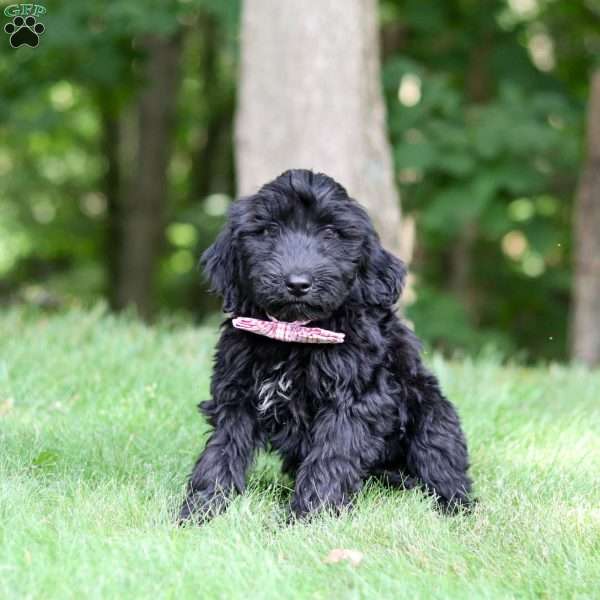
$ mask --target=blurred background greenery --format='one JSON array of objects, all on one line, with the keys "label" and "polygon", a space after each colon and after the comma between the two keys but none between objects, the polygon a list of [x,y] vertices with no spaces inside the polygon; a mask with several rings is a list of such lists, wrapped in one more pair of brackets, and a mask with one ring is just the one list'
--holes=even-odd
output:
[{"label": "blurred background greenery", "polygon": [[[416,278],[406,313],[427,343],[447,351],[474,352],[487,344],[532,360],[563,360],[569,357],[569,326],[573,281],[573,218],[577,185],[583,162],[587,99],[600,48],[600,3],[594,0],[452,0],[381,0],[379,6],[382,76],[395,169],[404,214],[414,218],[416,233],[411,269]],[[156,241],[148,258],[145,300],[134,302],[146,318],[166,311],[202,321],[220,309],[217,299],[210,297],[196,268],[198,255],[213,241],[236,190],[233,135],[239,53],[239,0],[90,1],[46,2],[45,33],[38,48],[11,48],[3,37],[0,52],[0,303],[33,303],[51,309],[72,305],[93,305],[102,297],[117,310],[131,301],[121,256],[132,252],[123,204],[136,189],[136,167],[143,159],[138,141],[148,108],[144,85],[154,39],[170,40],[154,70],[160,110],[168,112],[167,126],[147,132],[146,142],[165,149],[149,180],[162,191],[152,227]]]}]

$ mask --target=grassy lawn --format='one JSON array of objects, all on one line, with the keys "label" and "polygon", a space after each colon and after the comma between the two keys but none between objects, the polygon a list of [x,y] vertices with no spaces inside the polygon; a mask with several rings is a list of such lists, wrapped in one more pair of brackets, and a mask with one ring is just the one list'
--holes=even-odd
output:
[{"label": "grassy lawn", "polygon": [[[283,525],[286,488],[273,458],[260,456],[251,476],[249,493],[236,500],[230,511],[202,528],[176,529],[172,523],[186,475],[202,445],[207,430],[194,405],[207,397],[215,331],[170,324],[149,328],[129,319],[103,316],[102,311],[78,312],[48,318],[11,310],[0,315],[0,598],[225,598],[460,598],[600,598],[600,374],[554,366],[538,370],[500,366],[495,359],[450,363],[434,357],[430,362],[461,414],[472,452],[472,472],[480,502],[473,516],[444,517],[418,492],[390,492],[372,484],[361,494],[355,511],[338,519],[324,516],[307,525]],[[334,548],[357,549],[364,555],[359,566],[323,561]]]}]

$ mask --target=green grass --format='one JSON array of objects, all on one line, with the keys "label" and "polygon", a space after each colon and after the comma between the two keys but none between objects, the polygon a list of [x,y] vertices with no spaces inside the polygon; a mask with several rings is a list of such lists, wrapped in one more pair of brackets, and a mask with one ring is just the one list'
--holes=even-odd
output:
[{"label": "green grass", "polygon": [[[599,598],[600,590],[600,374],[558,366],[536,369],[502,366],[492,358],[451,364],[435,356],[430,362],[462,416],[472,452],[472,471],[480,504],[471,516],[444,517],[431,508],[430,501],[418,492],[390,492],[371,484],[360,496],[355,510],[339,519],[323,516],[308,524],[284,525],[284,487],[273,458],[260,456],[250,479],[250,492],[236,500],[228,513],[201,528],[176,529],[172,518],[181,497],[185,477],[205,438],[206,426],[196,412],[195,403],[207,397],[215,331],[171,324],[150,328],[130,319],[106,317],[101,310],[46,317],[9,309],[0,316],[0,598],[202,598],[335,598]],[[358,549],[365,556],[360,566],[324,563],[323,558],[334,548]]]}]

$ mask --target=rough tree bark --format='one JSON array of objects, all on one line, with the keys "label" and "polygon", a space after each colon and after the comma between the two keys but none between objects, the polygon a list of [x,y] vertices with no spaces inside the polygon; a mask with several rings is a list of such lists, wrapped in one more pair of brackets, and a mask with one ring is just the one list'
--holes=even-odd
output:
[{"label": "rough tree bark", "polygon": [[574,220],[574,255],[575,261],[572,332],[572,357],[590,366],[600,366],[600,67],[592,74],[587,112],[587,132],[586,159],[580,179],[576,198]]},{"label": "rough tree bark", "polygon": [[238,110],[236,117],[236,160],[238,187],[241,194],[252,193],[264,183],[289,168],[309,168],[329,174],[345,186],[349,193],[365,206],[373,219],[385,246],[399,255],[404,255],[400,237],[401,212],[385,125],[385,109],[381,89],[376,0],[244,0],[241,35],[241,65]]},{"label": "rough tree bark", "polygon": [[121,253],[118,271],[117,306],[121,308],[133,304],[143,317],[149,317],[152,309],[152,293],[154,273],[162,239],[164,209],[166,204],[167,170],[170,152],[170,137],[177,90],[177,76],[180,53],[179,35],[168,39],[149,35],[143,43],[147,56],[145,66],[145,83],[139,97],[138,110],[139,127],[136,163],[124,208]]}]

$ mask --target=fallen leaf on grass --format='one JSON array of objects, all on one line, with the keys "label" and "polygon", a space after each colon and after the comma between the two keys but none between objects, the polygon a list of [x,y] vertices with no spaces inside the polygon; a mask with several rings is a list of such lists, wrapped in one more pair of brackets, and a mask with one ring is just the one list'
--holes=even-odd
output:
[{"label": "fallen leaf on grass", "polygon": [[328,564],[334,564],[343,561],[347,561],[354,567],[359,566],[364,557],[363,553],[354,549],[349,549],[337,548],[330,551],[326,558],[325,556],[324,562]]},{"label": "fallen leaf on grass", "polygon": [[0,416],[4,416],[5,415],[13,408],[14,404],[14,402],[12,398],[7,398],[6,400],[2,401],[0,401]]}]

